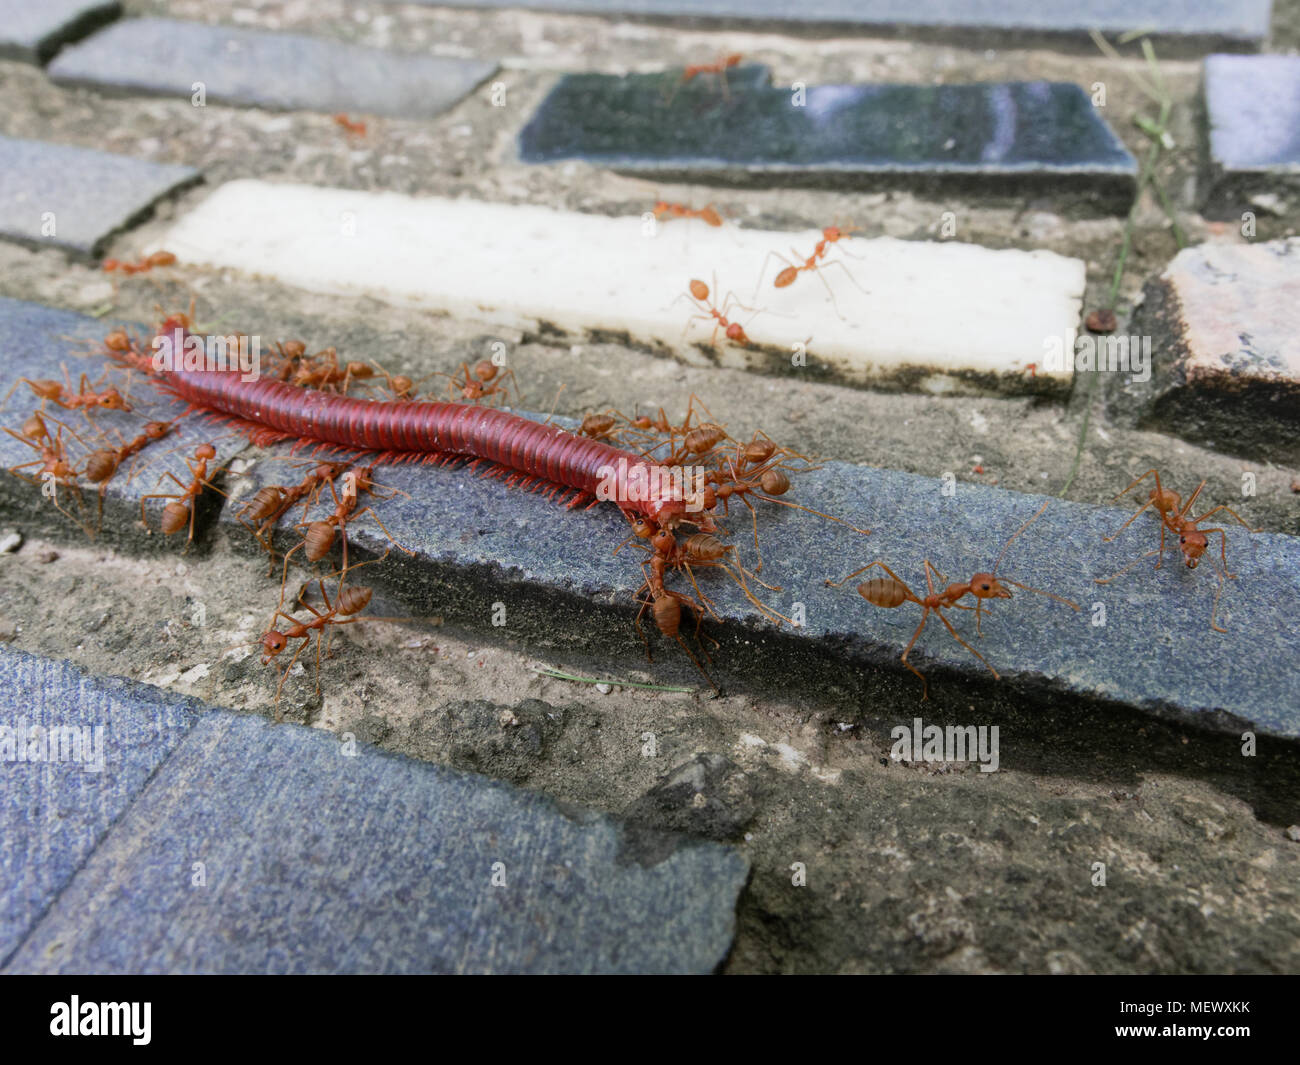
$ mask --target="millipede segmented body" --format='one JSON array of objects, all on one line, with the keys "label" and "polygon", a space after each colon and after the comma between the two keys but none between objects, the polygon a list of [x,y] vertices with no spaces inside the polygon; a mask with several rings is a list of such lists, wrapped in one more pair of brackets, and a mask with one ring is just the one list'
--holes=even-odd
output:
[{"label": "millipede segmented body", "polygon": [[460,456],[494,463],[521,475],[574,490],[583,495],[616,500],[625,511],[640,513],[670,529],[688,516],[680,487],[658,475],[654,464],[640,455],[496,408],[462,403],[374,401],[301,388],[269,378],[245,380],[239,372],[175,369],[160,376],[164,388],[196,409],[239,420],[255,443],[266,444],[289,438],[399,456]]}]

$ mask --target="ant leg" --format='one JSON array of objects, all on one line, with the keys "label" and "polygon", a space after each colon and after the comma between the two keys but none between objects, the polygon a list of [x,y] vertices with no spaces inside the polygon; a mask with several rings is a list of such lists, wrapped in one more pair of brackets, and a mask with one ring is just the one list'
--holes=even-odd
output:
[{"label": "ant leg", "polygon": [[784,257],[781,253],[774,250],[768,252],[763,261],[762,267],[752,295],[751,300],[756,299],[758,292],[761,288],[763,279],[769,262],[774,257],[788,266],[797,266],[797,264],[792,262]]},{"label": "ant leg", "polygon": [[[1215,631],[1226,634],[1227,630],[1216,623],[1216,617],[1218,605],[1225,586],[1224,574],[1216,574],[1218,577],[1218,586],[1213,601],[1210,622],[1211,628]],[[1226,576],[1232,577],[1231,573]]]},{"label": "ant leg", "polygon": [[1112,504],[1116,502],[1149,476],[1155,475],[1157,493],[1162,491],[1159,479],[1159,474],[1157,468],[1151,468],[1137,478],[1111,500]]},{"label": "ant leg", "polygon": [[1194,520],[1192,524],[1198,524],[1219,511],[1226,511],[1252,534],[1261,532],[1262,529],[1251,528],[1236,512],[1226,505],[1220,505],[1207,512]]},{"label": "ant leg", "polygon": [[398,543],[375,513],[372,507],[367,507],[353,514],[349,520],[355,520],[363,515],[369,513],[375,522],[394,546],[401,550],[409,556],[414,558],[415,552]]},{"label": "ant leg", "polygon": [[922,701],[926,701],[928,697],[928,682],[923,674],[914,666],[910,663],[909,658],[910,653],[926,624],[931,611],[929,607],[925,607],[920,621],[901,657],[900,661],[923,682],[923,690]]},{"label": "ant leg", "polygon": [[1236,579],[1237,575],[1231,573],[1228,569],[1226,561],[1226,531],[1221,528],[1206,529],[1201,531],[1207,534],[1219,533],[1221,537],[1221,555],[1223,563],[1224,574],[1227,579]]},{"label": "ant leg", "polygon": [[1100,578],[1094,579],[1094,583],[1103,584],[1107,584],[1126,573],[1131,569],[1152,555],[1159,553],[1159,550],[1152,550],[1135,560],[1119,571],[1106,578]]},{"label": "ant leg", "polygon": [[936,611],[940,621],[944,623],[950,633],[959,643],[973,654],[987,667],[996,679],[1001,680],[1000,676],[987,660],[973,647],[964,641],[946,618],[941,611]]},{"label": "ant leg", "polygon": [[1006,578],[998,578],[1003,583],[1008,584],[1026,591],[1044,596],[1069,606],[1077,612],[1081,609],[1078,604],[1068,599],[1050,592],[1030,586],[1025,585]]}]

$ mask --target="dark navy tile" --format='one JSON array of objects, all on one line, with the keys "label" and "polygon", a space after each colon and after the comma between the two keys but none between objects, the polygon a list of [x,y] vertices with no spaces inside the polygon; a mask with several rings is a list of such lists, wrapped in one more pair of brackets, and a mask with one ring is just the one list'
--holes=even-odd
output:
[{"label": "dark navy tile", "polygon": [[860,188],[877,184],[970,186],[1005,192],[1029,184],[1089,193],[1118,204],[1127,204],[1134,186],[1137,165],[1076,84],[1037,82],[931,86],[895,85],[828,85],[808,87],[801,107],[786,88],[737,89],[724,96],[717,85],[702,84],[669,100],[650,84],[588,75],[562,78],[518,136],[520,155],[528,163],[575,159],[639,174],[745,184],[806,184]]},{"label": "dark navy tile", "polygon": [[0,646],[0,831],[5,844],[0,850],[0,964],[7,960],[152,775],[199,717],[193,702],[118,678],[85,676],[65,662],[48,660]]},{"label": "dark navy tile", "polygon": [[96,256],[110,235],[135,223],[160,198],[199,178],[199,172],[189,167],[156,163],[115,154],[47,142],[0,137],[0,237],[29,244],[57,247]]},{"label": "dark navy tile", "polygon": [[[1221,47],[1237,50],[1261,48],[1269,35],[1272,0],[1240,0],[1206,5],[1195,0],[1084,0],[1044,3],[1039,0],[864,0],[810,0],[795,5],[778,0],[453,0],[451,6],[473,8],[513,8],[601,15],[618,18],[643,18],[730,28],[779,28],[787,31],[859,33],[932,37],[983,47],[1003,47],[1009,42],[1067,41],[1086,43],[1090,29],[1119,34],[1139,27],[1149,32],[1164,52]],[[443,5],[443,0],[415,0],[419,3]]]},{"label": "dark navy tile", "polygon": [[[1218,607],[1225,635],[1208,629],[1216,578],[1209,563],[1193,572],[1169,558],[1158,572],[1152,560],[1111,585],[1094,584],[1159,543],[1155,521],[1137,521],[1117,543],[1104,543],[1132,511],[1057,501],[1010,549],[999,574],[1073,599],[1081,612],[1029,593],[999,605],[976,641],[972,615],[957,611],[952,621],[1003,676],[999,683],[932,618],[911,658],[930,678],[930,698],[996,698],[1041,719],[1042,700],[1062,696],[1109,708],[1124,707],[1194,727],[1232,731],[1247,724],[1269,735],[1300,738],[1300,710],[1288,693],[1300,689],[1300,647],[1287,611],[1300,593],[1300,538],[1228,530],[1228,556],[1234,572]],[[796,478],[786,498],[875,530],[866,537],[807,513],[776,507],[762,508],[758,525],[766,562],[761,576],[783,590],[760,595],[786,615],[800,602],[807,619],[802,629],[774,628],[717,572],[700,572],[700,588],[714,600],[723,624],[707,621],[703,630],[724,643],[713,668],[720,683],[770,690],[854,674],[879,687],[872,697],[909,710],[920,703],[921,685],[898,661],[920,618],[920,608],[877,609],[848,586],[835,590],[823,584],[875,559],[885,560],[912,588],[925,593],[924,557],[956,581],[993,564],[1009,535],[1042,505],[1044,498],[955,482],[950,496],[939,479],[832,462]],[[631,624],[645,556],[632,545],[613,555],[628,525],[610,504],[575,511],[459,468],[406,465],[379,469],[380,483],[409,494],[374,504],[380,521],[414,559],[396,550],[357,577],[391,595],[415,617],[435,615],[530,647],[551,648],[581,668],[606,669],[612,659],[646,667],[645,651]],[[656,637],[653,672],[659,683],[703,684],[681,651]],[[351,562],[382,553],[392,544],[365,518],[349,528]],[[277,463],[254,469],[239,498],[247,498],[259,483],[292,483],[302,476]],[[727,523],[742,560],[754,565],[748,513],[737,507]],[[247,530],[227,523],[233,545],[257,551]],[[492,628],[495,604],[505,604],[505,626]],[[1105,605],[1105,625],[1094,624],[1096,603]],[[284,547],[302,536],[284,531]]]},{"label": "dark navy tile", "polygon": [[1167,432],[1221,452],[1289,466],[1300,465],[1300,350],[1295,341],[1295,309],[1300,303],[1300,237],[1255,244],[1205,244],[1181,251],[1162,274],[1150,280],[1128,330],[1134,339],[1150,344],[1151,364],[1149,380],[1136,380],[1126,374],[1107,375],[1110,415],[1118,422]]},{"label": "dark navy tile", "polygon": [[122,6],[118,0],[0,0],[0,58],[42,63],[49,59],[64,43],[74,41],[121,14]]},{"label": "dark navy tile", "polygon": [[62,52],[48,68],[54,81],[111,91],[192,97],[196,81],[204,84],[208,101],[286,110],[339,111],[413,118],[431,118],[452,106],[496,71],[493,62],[386,51],[316,37],[151,18],[122,21]]},{"label": "dark navy tile", "polygon": [[[169,436],[148,446],[109,481],[101,519],[98,487],[83,478],[78,489],[55,484],[52,497],[40,482],[40,465],[19,471],[23,478],[6,469],[41,459],[40,450],[0,431],[0,514],[28,534],[37,533],[84,544],[92,534],[99,542],[139,552],[181,552],[188,530],[166,538],[159,530],[160,513],[168,500],[156,499],[146,503],[150,532],[140,524],[141,498],[148,494],[181,491],[165,474],[169,472],[188,483],[192,478],[185,464],[200,443],[212,442],[218,455],[209,465],[210,474],[246,447],[243,437],[191,418],[178,422]],[[87,454],[100,448],[117,447],[138,437],[147,421],[168,421],[182,414],[186,405],[158,393],[150,380],[115,368],[110,376],[100,381],[110,363],[102,357],[85,355],[119,324],[22,301],[0,298],[0,398],[14,388],[0,412],[0,424],[18,433],[28,415],[41,408],[41,400],[19,379],[64,381],[64,367],[75,393],[82,372],[101,387],[116,386],[132,407],[131,411],[95,410],[88,416],[46,403],[43,416],[50,434],[57,436],[62,425],[62,447],[77,471],[84,471]],[[221,499],[209,488],[202,494],[196,517],[195,550],[205,547],[203,535]],[[148,336],[146,327],[127,322],[126,329],[140,337]]]},{"label": "dark navy tile", "polygon": [[1205,59],[1204,90],[1208,136],[1201,191],[1203,207],[1209,216],[1238,219],[1243,212],[1256,209],[1252,198],[1260,194],[1289,198],[1300,192],[1300,57],[1214,55]]},{"label": "dark navy tile", "polygon": [[311,729],[272,725],[262,719],[215,712],[204,717],[76,877],[8,966],[14,972],[322,973],[327,972],[709,973],[725,959],[734,933],[736,899],[748,876],[748,862],[731,848],[639,828],[477,776],[394,756]]}]

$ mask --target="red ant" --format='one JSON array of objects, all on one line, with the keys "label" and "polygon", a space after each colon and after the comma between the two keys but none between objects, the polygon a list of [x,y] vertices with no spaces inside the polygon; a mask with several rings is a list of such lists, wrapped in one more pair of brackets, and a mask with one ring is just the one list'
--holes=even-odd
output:
[{"label": "red ant", "polygon": [[172,253],[164,250],[160,250],[134,263],[110,258],[103,260],[102,267],[103,271],[109,273],[119,271],[129,276],[139,273],[148,272],[157,267],[165,267],[177,264],[177,257]]},{"label": "red ant", "polygon": [[[335,492],[333,476],[322,481],[329,487],[335,506],[334,512],[325,519],[299,523],[299,528],[306,526],[306,532],[302,541],[287,552],[284,559],[284,577],[282,581],[282,599],[290,558],[300,547],[310,562],[320,561],[332,549],[336,536],[342,534],[342,570],[345,575],[348,569],[348,548],[347,527],[350,522],[369,514],[392,544],[410,556],[415,553],[397,542],[370,506],[357,510],[360,494],[365,492],[377,497],[378,486],[372,478],[374,466],[361,469],[349,469],[341,475],[342,493]],[[391,498],[397,490],[390,490],[390,495],[382,498]],[[319,485],[314,492],[319,494]]]},{"label": "red ant", "polygon": [[170,537],[188,525],[187,547],[193,540],[196,508],[195,503],[204,486],[220,492],[208,479],[208,463],[217,456],[215,447],[209,443],[202,443],[195,449],[193,461],[185,460],[192,477],[191,483],[187,485],[168,470],[160,477],[169,477],[181,490],[180,494],[155,493],[141,497],[141,521],[147,526],[145,502],[156,497],[170,500],[163,509],[160,525],[161,531]]},{"label": "red ant", "polygon": [[[757,511],[749,497],[810,513],[845,526],[862,535],[871,534],[871,529],[855,527],[845,520],[807,506],[778,498],[790,489],[789,477],[782,465],[787,457],[795,454],[779,448],[771,440],[755,440],[747,445],[738,445],[736,462],[729,455],[726,460],[726,470],[711,470],[706,476],[707,488],[704,502],[707,507],[711,501],[721,501],[725,514],[729,514],[729,500],[735,497],[750,510],[757,561],[754,571],[761,572],[763,564],[758,535]],[[819,467],[807,465],[800,468],[790,467],[798,472],[807,472]]]},{"label": "red ant", "polygon": [[689,283],[689,293],[683,293],[681,297],[689,298],[703,313],[689,317],[687,325],[698,319],[717,319],[710,340],[710,346],[716,346],[716,337],[719,329],[723,329],[726,338],[736,344],[746,347],[751,346],[751,342],[740,323],[730,321],[726,316],[733,305],[745,310],[755,310],[755,315],[760,312],[737,302],[734,293],[728,293],[720,311],[710,299],[710,288],[703,282],[693,278]]},{"label": "red ant", "polygon": [[1177,492],[1163,489],[1158,471],[1153,467],[1137,478],[1110,502],[1116,502],[1149,476],[1154,476],[1155,486],[1149,493],[1148,499],[1113,535],[1103,538],[1104,542],[1112,542],[1149,507],[1154,507],[1160,519],[1160,547],[1144,555],[1110,577],[1094,580],[1100,584],[1110,583],[1152,554],[1157,554],[1156,570],[1163,564],[1166,530],[1178,538],[1178,545],[1187,568],[1196,569],[1208,546],[1208,534],[1218,533],[1221,537],[1221,555],[1223,571],[1212,607],[1210,623],[1213,630],[1223,633],[1227,630],[1216,624],[1217,606],[1224,587],[1224,579],[1237,579],[1237,575],[1228,571],[1226,559],[1226,531],[1222,528],[1200,529],[1199,524],[1220,511],[1225,511],[1252,534],[1262,531],[1252,528],[1233,510],[1225,504],[1215,507],[1196,518],[1188,517],[1207,481],[1203,479],[1184,504]]},{"label": "red ant", "polygon": [[271,566],[267,573],[272,572],[274,556],[271,535],[274,526],[281,516],[300,500],[305,498],[309,501],[304,508],[304,519],[311,502],[315,501],[322,486],[333,481],[346,470],[348,464],[323,462],[314,465],[297,485],[290,486],[270,485],[263,486],[241,508],[237,516],[241,523],[252,529],[255,537],[271,557]]},{"label": "red ant", "polygon": [[[300,621],[279,607],[273,616],[271,626],[260,638],[263,653],[262,664],[267,665],[283,651],[292,639],[302,640],[281,676],[276,693],[277,705],[285,682],[301,653],[310,642],[312,633],[317,636],[316,693],[320,692],[320,663],[324,633],[327,626],[350,624],[362,619],[356,617],[369,603],[372,597],[372,589],[362,586],[343,587],[343,574],[333,603],[326,592],[323,577],[317,581],[326,610],[320,612],[304,601],[300,591],[298,605],[313,615],[308,621]],[[288,623],[284,631],[279,630],[276,626],[281,619]]]},{"label": "red ant", "polygon": [[700,75],[717,74],[724,99],[729,97],[729,88],[726,71],[739,65],[743,58],[742,54],[734,53],[722,56],[717,61],[710,63],[689,65],[685,67],[681,76],[669,95],[666,102],[671,105],[677,93],[687,84]]},{"label": "red ant", "polygon": [[720,227],[723,223],[722,218],[711,204],[699,209],[692,209],[680,204],[657,201],[652,209],[652,213],[657,220],[662,220],[667,216],[678,218],[697,218],[712,227]]},{"label": "red ant", "polygon": [[[61,506],[57,496],[57,486],[62,485],[71,489],[77,496],[80,508],[80,496],[76,486],[77,472],[68,457],[63,440],[64,430],[80,442],[80,438],[72,429],[51,418],[59,428],[52,439],[41,413],[34,413],[25,420],[20,434],[6,427],[5,432],[39,454],[40,458],[8,468],[8,472],[30,483],[41,485],[43,495],[47,492],[45,485],[50,485],[48,493],[55,507],[66,517],[88,531],[87,527]],[[19,471],[35,466],[41,467],[39,473],[34,476],[25,475]]]},{"label": "red ant", "polygon": [[[773,287],[786,288],[793,284],[800,272],[815,272],[826,288],[837,314],[842,318],[832,289],[821,272],[827,265],[838,265],[845,272],[852,284],[862,292],[868,294],[854,278],[844,263],[838,260],[825,261],[830,245],[842,240],[852,233],[858,231],[858,227],[844,227],[830,226],[822,229],[822,238],[817,242],[811,255],[799,262],[792,262],[776,251],[769,252],[764,261],[755,295],[771,258],[775,257],[787,264],[776,276]],[[797,261],[802,257],[792,247],[791,251]]]},{"label": "red ant", "polygon": [[514,386],[515,401],[519,402],[517,382],[513,369],[507,369],[498,381],[499,366],[490,359],[483,359],[474,364],[472,371],[468,363],[462,363],[463,379],[459,375],[437,374],[449,377],[449,394],[454,398],[459,392],[460,398],[468,402],[477,402],[489,396],[498,395],[509,397],[512,387],[504,382],[508,376]]},{"label": "red ant", "polygon": [[334,122],[349,134],[363,139],[367,133],[367,127],[365,122],[350,120],[346,114],[338,113],[332,116]]},{"label": "red ant", "polygon": [[[998,566],[1013,541],[1042,514],[1049,504],[1050,500],[1011,535],[990,572],[975,573],[966,583],[950,583],[941,593],[936,593],[931,574],[943,581],[948,581],[927,558],[923,562],[928,592],[924,599],[919,597],[882,561],[874,561],[836,582],[825,580],[828,587],[840,587],[849,580],[871,568],[878,566],[889,576],[873,578],[858,585],[857,592],[874,606],[891,610],[909,601],[923,607],[923,615],[900,659],[905,666],[923,681],[923,701],[928,699],[928,683],[924,675],[908,661],[910,653],[932,613],[943,623],[955,640],[978,658],[998,680],[1002,679],[995,668],[972,646],[961,637],[942,612],[947,609],[975,609],[977,633],[981,634],[981,614],[985,600],[1012,598],[1008,585],[1053,599],[1079,611],[1078,604],[1049,592],[995,576]],[[976,606],[972,607],[959,603],[967,595],[975,596]]]},{"label": "red ant", "polygon": [[25,383],[42,402],[42,408],[48,402],[64,409],[87,411],[91,409],[101,409],[128,412],[132,409],[117,389],[111,386],[99,392],[89,384],[87,373],[81,375],[77,392],[72,391],[65,366],[65,383],[50,379],[33,380],[23,377],[18,378],[5,397],[4,403],[8,402],[9,397],[18,386]]}]

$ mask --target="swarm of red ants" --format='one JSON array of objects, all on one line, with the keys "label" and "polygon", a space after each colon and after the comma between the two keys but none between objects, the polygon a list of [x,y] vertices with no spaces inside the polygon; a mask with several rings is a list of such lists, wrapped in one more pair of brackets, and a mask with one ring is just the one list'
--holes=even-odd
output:
[{"label": "swarm of red ants", "polygon": [[[713,599],[700,587],[703,572],[722,572],[765,619],[777,625],[796,622],[766,605],[754,589],[781,590],[761,579],[758,506],[790,506],[848,526],[840,519],[783,498],[791,489],[791,477],[819,468],[812,460],[758,432],[746,440],[732,437],[693,394],[683,420],[674,423],[661,407],[655,415],[610,410],[585,416],[572,435],[603,442],[669,471],[690,467],[695,478],[684,515],[661,521],[624,506],[631,533],[615,551],[635,542],[644,553],[635,627],[651,653],[641,623],[647,612],[661,635],[676,642],[715,691],[717,687],[701,659],[712,660],[701,627],[706,618],[719,620]],[[307,460],[297,482],[262,486],[236,512],[281,574],[280,597],[259,642],[267,666],[294,644],[289,663],[279,671],[276,704],[295,662],[315,641],[318,691],[320,658],[332,627],[356,623],[372,598],[371,588],[350,582],[348,525],[367,517],[401,550],[370,504],[398,494],[376,480],[376,469],[387,457],[357,448],[358,457]],[[148,368],[150,344],[119,329],[106,336],[98,353],[115,363],[98,383],[49,380],[20,380],[41,403],[10,436],[30,448],[34,458],[9,469],[13,475],[57,489],[46,493],[66,516],[93,531],[58,500],[58,487],[81,509],[83,492],[98,490],[100,515],[107,486],[126,467],[128,478],[142,474],[141,453],[167,439],[179,419],[148,422],[134,439],[114,438],[95,423],[94,413],[132,409],[120,390],[103,382],[116,367]],[[445,375],[445,395],[420,394],[419,382],[367,362],[341,360],[334,347],[310,354],[302,340],[277,342],[261,376],[301,390],[408,404],[434,402],[492,406],[519,401],[513,372],[487,359]],[[927,560],[922,564],[928,593],[920,597],[884,561],[876,560],[828,586],[838,587],[870,569],[880,573],[857,585],[858,593],[875,608],[892,609],[913,603],[923,611],[900,661],[922,681],[922,699],[929,697],[925,677],[908,659],[931,614],[995,676],[999,673],[952,625],[947,610],[975,610],[977,633],[988,600],[1012,598],[1007,586],[1046,596],[1078,612],[1078,603],[996,575],[1010,544],[1045,511],[1047,503],[1011,535],[991,570],[952,584]],[[1224,580],[1237,577],[1227,569],[1225,529],[1200,527],[1208,518],[1223,512],[1250,529],[1227,505],[1191,516],[1205,481],[1184,501],[1151,470],[1134,480],[1113,502],[1153,478],[1147,501],[1108,541],[1152,508],[1158,520],[1160,546],[1099,583],[1108,583],[1152,555],[1162,564],[1167,533],[1176,540],[1186,566],[1195,568],[1217,533],[1222,566],[1209,624],[1223,633],[1215,618]],[[162,535],[194,537],[196,504],[205,490],[217,491],[214,444],[204,442],[187,461],[188,481],[164,472],[170,490],[152,492],[141,499],[141,522],[150,527],[149,503],[162,503],[156,520]],[[691,279],[687,293],[697,308],[733,344],[748,345],[744,329],[711,301],[709,285]],[[828,249],[850,230],[828,226],[810,257],[786,265],[773,282],[779,289],[824,266]],[[737,547],[718,537],[734,502],[748,510],[755,555],[752,568],[742,562]],[[342,547],[340,568],[309,579],[286,609],[290,562],[295,556],[313,566],[330,558],[336,544]],[[723,223],[713,205],[698,209],[658,201],[652,211],[657,219],[696,219],[712,227]],[[104,262],[104,270],[130,274],[176,264],[171,253],[159,252],[137,263]],[[279,558],[273,546],[274,530],[288,518],[297,541]],[[191,313],[166,316],[156,334],[195,329]],[[52,407],[81,414],[90,427],[81,433],[47,411]],[[327,494],[334,510],[322,518],[308,519]],[[697,656],[681,632],[692,618]],[[309,604],[306,592],[315,583],[321,606]],[[667,586],[676,574],[680,587]]]}]

